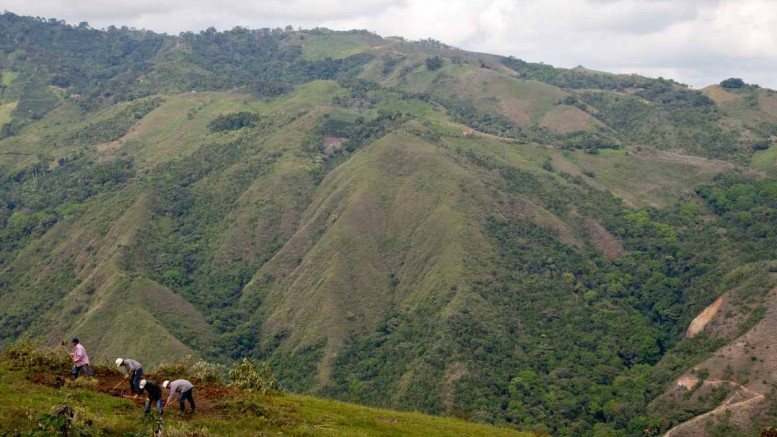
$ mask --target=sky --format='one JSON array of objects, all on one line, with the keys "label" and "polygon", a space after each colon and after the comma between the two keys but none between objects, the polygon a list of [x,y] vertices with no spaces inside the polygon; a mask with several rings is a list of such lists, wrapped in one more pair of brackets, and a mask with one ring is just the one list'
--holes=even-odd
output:
[{"label": "sky", "polygon": [[94,28],[104,28],[110,25],[134,27],[172,34],[214,27],[220,31],[239,26],[253,28],[294,26],[303,28],[324,27],[337,30],[366,29],[384,36],[401,36],[413,40],[432,38],[461,49],[513,56],[532,62],[543,62],[562,67],[584,66],[592,69],[620,73],[637,73],[653,77],[664,76],[695,87],[702,87],[730,77],[739,77],[749,82],[777,90],[777,0],[339,0],[108,0],[1,0],[0,8],[17,14],[63,19],[72,24],[86,21]]}]

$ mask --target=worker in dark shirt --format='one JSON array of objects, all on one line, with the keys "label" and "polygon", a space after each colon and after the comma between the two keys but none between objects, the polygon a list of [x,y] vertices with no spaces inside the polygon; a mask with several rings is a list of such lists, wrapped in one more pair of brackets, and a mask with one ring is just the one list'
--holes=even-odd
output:
[{"label": "worker in dark shirt", "polygon": [[162,389],[158,384],[153,381],[148,381],[144,379],[139,382],[139,386],[140,390],[145,390],[148,396],[147,400],[145,404],[145,414],[150,415],[151,405],[155,403],[158,411],[161,416],[163,414],[162,393]]}]

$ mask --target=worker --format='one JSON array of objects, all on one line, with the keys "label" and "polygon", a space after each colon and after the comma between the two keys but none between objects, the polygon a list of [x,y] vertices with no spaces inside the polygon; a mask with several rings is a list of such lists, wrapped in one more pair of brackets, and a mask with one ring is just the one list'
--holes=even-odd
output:
[{"label": "worker", "polygon": [[75,364],[72,370],[72,375],[75,380],[83,369],[86,376],[89,377],[93,376],[93,372],[90,371],[89,366],[89,359],[84,347],[80,343],[78,338],[72,337],[73,351],[68,353]]},{"label": "worker", "polygon": [[156,406],[159,413],[161,416],[163,413],[162,396],[162,389],[157,383],[143,379],[139,383],[139,390],[145,390],[148,396],[147,400],[145,404],[145,414],[150,416],[150,411],[152,404],[156,403]]},{"label": "worker", "polygon": [[179,393],[179,402],[181,414],[183,414],[185,410],[185,400],[188,399],[191,407],[191,413],[194,414],[195,410],[195,404],[193,396],[193,390],[194,386],[188,381],[183,379],[179,379],[171,382],[168,380],[163,381],[163,387],[169,389],[170,393],[166,402],[166,406],[170,405],[176,393]]},{"label": "worker", "polygon": [[127,373],[125,379],[129,378],[130,390],[138,395],[142,394],[142,390],[139,389],[139,384],[143,371],[142,365],[137,360],[117,358],[115,361],[117,367],[123,367]]}]

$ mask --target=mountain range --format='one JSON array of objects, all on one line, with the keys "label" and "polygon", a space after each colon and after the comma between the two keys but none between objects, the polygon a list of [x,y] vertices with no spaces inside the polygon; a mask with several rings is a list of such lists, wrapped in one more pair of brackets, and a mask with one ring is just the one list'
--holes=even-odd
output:
[{"label": "mountain range", "polygon": [[412,41],[360,31],[269,29],[189,32],[174,36],[127,28],[95,29],[5,12],[0,23],[0,347],[27,336],[55,344],[76,334],[97,361],[132,356],[149,366],[190,356],[220,362],[246,357],[267,360],[287,390],[387,407],[463,417],[474,421],[558,435],[749,435],[777,419],[774,384],[777,343],[771,329],[777,321],[777,92],[733,78],[697,91],[670,79],[560,68],[510,57],[464,51],[433,40]]}]

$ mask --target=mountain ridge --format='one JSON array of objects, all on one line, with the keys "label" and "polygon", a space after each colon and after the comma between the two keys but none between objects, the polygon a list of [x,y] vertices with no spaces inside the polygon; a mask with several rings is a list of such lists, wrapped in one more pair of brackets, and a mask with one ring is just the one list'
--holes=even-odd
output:
[{"label": "mountain ridge", "polygon": [[[470,417],[474,420],[562,435],[605,433],[638,435],[646,429],[666,431],[700,408],[691,397],[688,411],[653,404],[679,377],[753,323],[768,293],[777,196],[774,187],[777,117],[770,108],[775,92],[749,85],[695,91],[669,80],[568,69],[454,49],[437,42],[388,40],[364,31],[210,30],[173,37],[128,29],[89,30],[5,13],[0,18],[0,73],[3,77],[0,147],[0,280],[0,345],[27,335],[58,343],[64,332],[74,332],[100,356],[135,354],[150,365],[188,355],[223,361],[248,356],[268,360],[289,389],[377,405]],[[698,312],[742,282],[753,302],[732,319],[738,327],[715,337],[706,332],[686,340],[685,329]]]}]

